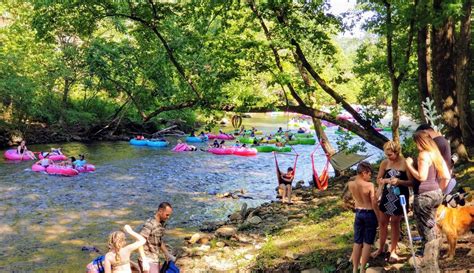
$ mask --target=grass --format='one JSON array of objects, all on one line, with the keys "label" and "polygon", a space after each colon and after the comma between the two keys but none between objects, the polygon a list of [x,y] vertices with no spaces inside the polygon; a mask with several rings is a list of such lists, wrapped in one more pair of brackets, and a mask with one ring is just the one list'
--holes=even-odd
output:
[{"label": "grass", "polygon": [[271,235],[267,236],[267,241],[262,248],[260,253],[257,258],[255,268],[257,270],[271,269],[276,267],[291,260],[291,256],[297,256],[297,261],[303,268],[311,268],[316,267],[325,272],[334,271],[337,260],[341,258],[345,259],[351,250],[352,244],[352,238],[353,212],[345,211],[342,207],[342,201],[338,200],[330,200],[317,207],[309,210],[306,218],[303,223],[290,228],[284,229]]}]

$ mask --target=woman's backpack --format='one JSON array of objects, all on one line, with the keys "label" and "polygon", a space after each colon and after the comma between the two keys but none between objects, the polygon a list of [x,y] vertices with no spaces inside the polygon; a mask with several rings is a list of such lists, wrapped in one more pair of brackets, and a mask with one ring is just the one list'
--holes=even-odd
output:
[{"label": "woman's backpack", "polygon": [[93,260],[93,261],[86,266],[86,273],[104,273],[105,271],[104,267],[105,255],[102,255]]}]

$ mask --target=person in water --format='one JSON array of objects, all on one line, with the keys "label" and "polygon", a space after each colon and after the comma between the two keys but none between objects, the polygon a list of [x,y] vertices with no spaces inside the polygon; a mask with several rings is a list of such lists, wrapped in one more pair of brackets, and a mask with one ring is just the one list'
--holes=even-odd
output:
[{"label": "person in water", "polygon": [[204,131],[201,131],[199,135],[200,138],[203,139],[207,139],[207,136]]},{"label": "person in water", "polygon": [[131,273],[130,258],[131,253],[144,245],[146,242],[145,238],[139,234],[133,231],[129,225],[125,225],[123,230],[136,239],[134,243],[126,245],[125,237],[125,233],[121,231],[117,231],[113,232],[109,235],[108,245],[109,251],[105,256],[104,263],[104,267],[105,273]]},{"label": "person in water", "polygon": [[283,188],[282,193],[282,203],[285,203],[292,204],[291,200],[292,188],[292,182],[294,179],[295,173],[292,167],[289,167],[286,173],[282,173],[281,176],[282,183],[281,186]]},{"label": "person in water", "polygon": [[225,140],[221,140],[221,142],[219,144],[219,148],[225,148]]},{"label": "person in water", "polygon": [[282,134],[283,132],[282,126],[281,128],[280,126],[277,132],[277,134]]},{"label": "person in water", "polygon": [[50,154],[53,155],[63,155],[62,150],[61,152],[61,148],[51,148],[50,150]]},{"label": "person in water", "polygon": [[260,146],[259,141],[258,142],[257,138],[254,138],[252,146],[254,147],[259,146]]},{"label": "person in water", "polygon": [[39,161],[41,166],[46,168],[47,167],[51,165],[53,165],[53,161],[52,160],[48,158],[49,154],[48,152],[42,152],[41,154],[43,158]]},{"label": "person in water", "polygon": [[26,144],[25,140],[22,140],[17,148],[17,152],[20,156],[21,154],[21,158],[25,157],[25,156],[30,158],[31,159],[36,159],[36,157],[33,152],[29,151],[27,147],[26,148]]},{"label": "person in water", "polygon": [[297,132],[298,133],[305,133],[306,131],[301,127],[300,127]]},{"label": "person in water", "polygon": [[238,148],[239,146],[240,148],[240,141],[238,140],[236,140],[235,144],[233,146]]},{"label": "person in water", "polygon": [[366,272],[365,267],[370,255],[371,246],[374,244],[378,222],[377,219],[377,200],[374,186],[371,182],[372,168],[369,162],[362,161],[357,168],[357,175],[354,181],[348,181],[348,187],[355,201],[354,239],[353,249],[351,257],[353,266],[353,272],[359,272],[359,263],[360,265],[360,272]]},{"label": "person in water", "polygon": [[213,143],[211,148],[219,148],[219,143],[217,139],[215,139]]},{"label": "person in water", "polygon": [[82,153],[80,156],[79,154],[79,159],[77,160],[75,160],[75,165],[76,169],[78,167],[84,167],[87,163],[86,159],[85,161],[85,157]]},{"label": "person in water", "polygon": [[190,134],[190,137],[196,137],[195,134],[195,130],[192,130]]}]

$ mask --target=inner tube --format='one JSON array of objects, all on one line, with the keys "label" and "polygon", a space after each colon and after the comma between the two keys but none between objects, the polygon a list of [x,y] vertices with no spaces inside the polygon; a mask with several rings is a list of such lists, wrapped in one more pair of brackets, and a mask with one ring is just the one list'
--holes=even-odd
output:
[{"label": "inner tube", "polygon": [[[62,155],[54,154],[50,154],[46,157],[54,161],[62,161],[67,160],[67,156],[63,154]],[[38,155],[39,159],[43,159],[44,157],[42,153],[38,153],[40,154]]]},{"label": "inner tube", "polygon": [[47,167],[46,168],[46,172],[49,174],[67,176],[73,176],[78,175],[79,171],[69,166],[61,166],[55,165],[51,165]]},{"label": "inner tube", "polygon": [[259,146],[253,147],[259,152],[271,152],[275,150],[275,147],[271,146],[267,146],[263,145],[265,146]]},{"label": "inner tube", "polygon": [[218,136],[217,134],[217,139],[227,140],[231,140],[235,139],[234,136],[230,135],[223,134],[219,134]]},{"label": "inner tube", "polygon": [[277,142],[277,140],[276,139],[272,139],[268,140],[269,139],[263,139],[259,142],[264,143],[266,143],[273,144]]},{"label": "inner tube", "polygon": [[41,166],[40,161],[39,161],[35,163],[34,163],[31,168],[33,170],[31,171],[38,172],[43,172],[45,171],[45,167]]},{"label": "inner tube", "polygon": [[291,140],[287,142],[289,145],[298,145],[299,143],[298,139],[293,139],[295,140]]},{"label": "inner tube", "polygon": [[184,143],[180,143],[176,145],[172,150],[172,151],[177,152],[184,152],[189,150],[188,147],[188,145]]},{"label": "inner tube", "polygon": [[277,152],[291,152],[292,148],[291,150],[291,147],[274,147],[274,151]]},{"label": "inner tube", "polygon": [[233,148],[210,148],[209,147],[208,152],[218,155],[229,155],[233,154],[235,149]]},{"label": "inner tube", "polygon": [[245,156],[253,156],[257,155],[258,152],[257,149],[253,148],[248,148],[243,147],[239,148],[234,148],[234,152],[233,153],[234,155]]},{"label": "inner tube", "polygon": [[217,135],[210,133],[209,133],[205,135],[209,138],[208,139],[212,140],[210,139],[217,139]]},{"label": "inner tube", "polygon": [[384,126],[383,131],[392,131],[392,128],[390,127],[385,127]]},{"label": "inner tube", "polygon": [[166,141],[156,141],[148,140],[146,145],[150,147],[166,147],[169,143]]},{"label": "inner tube", "polygon": [[186,137],[185,141],[188,142],[203,142],[208,140],[208,137],[207,136],[204,138],[193,136],[190,136]]},{"label": "inner tube", "polygon": [[12,149],[5,151],[4,156],[6,159],[11,160],[33,160],[28,155],[24,154],[23,157],[19,154],[18,154],[16,149]]},{"label": "inner tube", "polygon": [[147,146],[148,140],[143,140],[131,139],[129,143],[132,145],[139,146]]},{"label": "inner tube", "polygon": [[312,138],[315,136],[311,133],[297,133],[293,135],[297,138]]},{"label": "inner tube", "polygon": [[76,167],[75,170],[76,170],[80,173],[87,172],[91,172],[95,171],[96,168],[95,167],[93,164],[85,164],[84,166]]},{"label": "inner tube", "polygon": [[239,142],[247,144],[253,144],[254,140],[254,138],[240,137],[239,139],[238,137]]},{"label": "inner tube", "polygon": [[305,145],[314,145],[316,141],[314,138],[299,138],[298,140],[298,144]]}]

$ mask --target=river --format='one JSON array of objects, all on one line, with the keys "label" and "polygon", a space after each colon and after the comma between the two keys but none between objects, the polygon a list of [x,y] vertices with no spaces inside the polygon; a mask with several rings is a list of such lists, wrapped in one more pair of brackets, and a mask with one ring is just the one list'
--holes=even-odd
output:
[{"label": "river", "polygon": [[[84,173],[74,177],[51,176],[30,171],[32,162],[8,162],[0,158],[0,272],[83,272],[87,263],[98,254],[81,251],[82,246],[96,246],[106,250],[107,235],[127,223],[136,229],[153,213],[160,202],[167,201],[173,205],[174,212],[168,224],[170,240],[178,241],[191,230],[196,230],[206,221],[223,220],[245,202],[251,207],[274,200],[276,183],[274,159],[272,153],[261,153],[254,157],[219,156],[204,152],[173,153],[169,150],[176,142],[177,138],[168,138],[172,145],[167,148],[136,147],[124,142],[70,143],[28,146],[34,152],[60,146],[67,155],[85,154],[88,162],[96,165],[97,170],[93,173]],[[286,116],[256,115],[252,118],[243,120],[247,127],[252,125],[267,132],[274,131],[281,126],[286,128]],[[299,155],[295,181],[310,180],[311,174],[310,154],[315,147],[299,145],[294,147]],[[217,198],[213,193],[231,192],[242,189],[248,199]],[[294,156],[279,155],[280,167],[284,169],[293,164]],[[367,144],[370,162],[382,157],[381,151]],[[316,152],[316,167],[320,170],[326,161],[321,149]],[[325,130],[334,145],[336,140],[335,126]],[[361,140],[355,137],[354,142]]]}]

